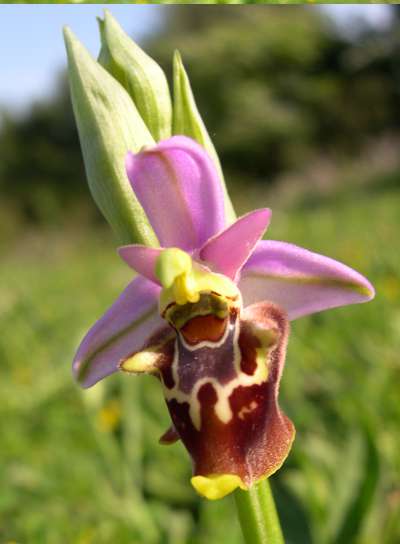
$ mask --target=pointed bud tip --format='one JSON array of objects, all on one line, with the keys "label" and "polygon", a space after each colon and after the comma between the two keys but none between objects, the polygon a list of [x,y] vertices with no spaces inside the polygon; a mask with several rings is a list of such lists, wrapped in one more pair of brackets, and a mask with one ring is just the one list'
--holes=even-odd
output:
[{"label": "pointed bud tip", "polygon": [[85,48],[76,35],[71,29],[68,25],[63,27],[63,32],[64,42],[66,47],[67,55],[69,62],[73,61],[75,57],[79,55],[83,55],[91,58],[90,54]]},{"label": "pointed bud tip", "polygon": [[62,30],[63,30],[63,34],[66,35],[70,33],[72,33],[72,31],[68,25],[63,25]]},{"label": "pointed bud tip", "polygon": [[177,49],[175,49],[173,55],[173,59],[174,63],[176,62],[178,64],[182,65],[182,57],[179,50]]},{"label": "pointed bud tip", "polygon": [[96,17],[97,24],[98,22],[101,38],[103,38],[103,36],[105,20],[99,16]]},{"label": "pointed bud tip", "polygon": [[64,25],[62,28],[64,40],[65,44],[68,45],[72,40],[75,37],[71,29],[68,25]]}]

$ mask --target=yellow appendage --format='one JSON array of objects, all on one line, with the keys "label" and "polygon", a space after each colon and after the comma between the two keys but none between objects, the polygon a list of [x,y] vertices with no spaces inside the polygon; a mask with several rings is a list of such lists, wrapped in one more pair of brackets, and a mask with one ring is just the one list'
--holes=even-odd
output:
[{"label": "yellow appendage", "polygon": [[152,373],[158,371],[157,363],[159,359],[160,354],[159,350],[159,346],[151,346],[144,350],[135,354],[121,362],[119,366],[122,371],[129,373]]},{"label": "yellow appendage", "polygon": [[216,500],[222,498],[233,491],[238,487],[246,491],[247,488],[239,476],[231,474],[214,474],[207,476],[195,476],[191,478],[191,483],[198,493],[210,500]]}]

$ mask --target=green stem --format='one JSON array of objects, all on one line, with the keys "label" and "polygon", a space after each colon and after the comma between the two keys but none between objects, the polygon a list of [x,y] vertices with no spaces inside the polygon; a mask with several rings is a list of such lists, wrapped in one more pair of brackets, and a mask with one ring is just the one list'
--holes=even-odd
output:
[{"label": "green stem", "polygon": [[277,512],[268,479],[265,480],[253,486],[249,491],[245,491],[238,489],[235,493],[235,501],[242,530],[246,544],[284,544],[284,541]]}]

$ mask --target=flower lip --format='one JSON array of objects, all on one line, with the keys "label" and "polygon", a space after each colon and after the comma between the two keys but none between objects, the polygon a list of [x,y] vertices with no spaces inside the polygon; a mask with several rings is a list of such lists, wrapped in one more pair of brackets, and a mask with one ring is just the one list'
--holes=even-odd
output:
[{"label": "flower lip", "polygon": [[280,467],[290,450],[294,435],[294,426],[279,408],[278,399],[279,382],[283,368],[289,324],[286,316],[279,308],[268,303],[259,303],[244,310],[241,319],[239,314],[230,319],[228,333],[215,342],[211,338],[192,346],[180,333],[176,339],[175,354],[172,364],[172,373],[166,368],[161,369],[165,398],[176,430],[192,457],[194,472],[192,483],[198,492],[210,499],[220,498],[229,493],[238,485],[245,489],[276,471]]}]

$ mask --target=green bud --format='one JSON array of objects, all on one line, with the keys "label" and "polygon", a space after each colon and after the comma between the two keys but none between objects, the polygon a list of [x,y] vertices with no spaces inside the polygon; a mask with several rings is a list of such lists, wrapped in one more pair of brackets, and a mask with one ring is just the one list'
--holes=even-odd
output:
[{"label": "green bud", "polygon": [[133,100],[140,114],[152,135],[156,141],[169,138],[171,134],[171,125],[172,111],[170,95],[167,80],[160,66],[132,41],[113,17],[106,9],[104,21],[99,19],[102,46],[99,57],[100,64],[116,79],[122,84]]},{"label": "green bud", "polygon": [[95,201],[115,232],[121,244],[140,243],[157,247],[158,242],[145,214],[134,194],[125,171],[125,158],[128,151],[138,152],[143,145],[154,145],[154,141],[126,91],[113,77],[96,62],[68,28],[64,28],[64,34],[68,58],[70,87],[73,107],[78,129],[89,186]]},{"label": "green bud", "polygon": [[220,177],[224,192],[225,207],[225,211],[228,222],[234,222],[236,215],[226,187],[223,174],[218,155],[198,110],[193,94],[188,77],[183,65],[181,57],[178,51],[175,51],[174,57],[173,68],[174,101],[173,114],[173,133],[178,134],[185,135],[195,140],[204,147],[207,152],[214,162]]}]

